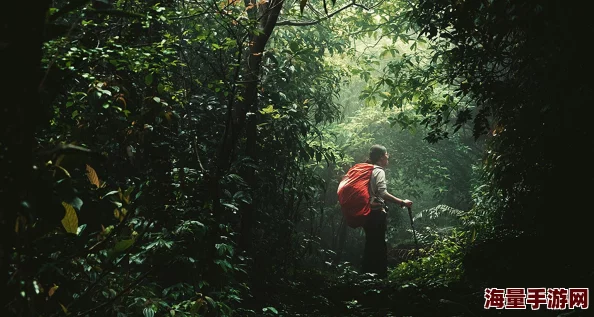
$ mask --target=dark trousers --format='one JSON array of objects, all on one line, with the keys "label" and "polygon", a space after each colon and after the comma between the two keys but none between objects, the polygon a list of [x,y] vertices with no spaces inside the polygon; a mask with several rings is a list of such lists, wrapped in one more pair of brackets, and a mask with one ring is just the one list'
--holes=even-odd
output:
[{"label": "dark trousers", "polygon": [[363,273],[375,273],[382,278],[387,276],[387,245],[385,240],[386,236],[387,223],[386,216],[388,215],[381,210],[372,210],[364,226],[365,236],[366,236],[365,247],[362,264],[362,269]]}]

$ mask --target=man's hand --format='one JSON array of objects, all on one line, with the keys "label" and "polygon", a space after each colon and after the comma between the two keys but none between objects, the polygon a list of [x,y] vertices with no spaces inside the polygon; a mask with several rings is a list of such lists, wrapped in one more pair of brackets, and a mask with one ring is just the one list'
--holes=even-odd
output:
[{"label": "man's hand", "polygon": [[403,199],[405,200],[396,197],[386,192],[385,193],[383,197],[383,198],[398,205],[402,207],[406,207],[410,208],[411,207],[413,202],[409,200]]}]

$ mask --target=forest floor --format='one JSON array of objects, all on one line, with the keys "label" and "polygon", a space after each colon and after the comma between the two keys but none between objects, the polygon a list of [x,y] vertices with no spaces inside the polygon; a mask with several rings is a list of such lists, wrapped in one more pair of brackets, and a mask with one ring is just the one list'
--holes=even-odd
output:
[{"label": "forest floor", "polygon": [[429,316],[433,317],[500,316],[523,316],[536,317],[545,316],[570,317],[593,316],[594,312],[588,310],[558,311],[542,309],[534,311],[529,308],[520,310],[484,309],[484,290],[471,289],[467,284],[431,287],[397,283],[388,279],[377,279],[367,275],[352,276],[348,278],[337,276],[331,272],[315,271],[301,271],[293,275],[290,281],[282,279],[275,283],[268,283],[262,292],[257,292],[254,297],[254,302],[261,307],[273,306],[279,314],[264,313],[257,316],[313,316],[328,317],[332,316],[357,317],[402,317],[409,316],[420,317]]}]

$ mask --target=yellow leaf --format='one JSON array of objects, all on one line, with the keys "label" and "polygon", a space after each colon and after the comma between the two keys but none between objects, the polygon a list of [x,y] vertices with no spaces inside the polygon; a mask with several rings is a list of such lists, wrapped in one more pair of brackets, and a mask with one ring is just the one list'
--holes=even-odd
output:
[{"label": "yellow leaf", "polygon": [[120,101],[123,105],[123,108],[126,109],[127,104],[125,99],[121,96],[119,96],[116,100],[116,101]]},{"label": "yellow leaf", "polygon": [[69,172],[64,168],[62,166],[56,165],[57,168],[61,169],[68,178],[71,178],[71,176]]},{"label": "yellow leaf", "polygon": [[55,164],[56,166],[60,166],[60,165],[63,160],[65,156],[64,154],[63,154],[59,156],[56,160]]},{"label": "yellow leaf", "polygon": [[134,190],[134,186],[131,186],[124,192],[123,197],[123,201],[127,204],[131,203],[130,202],[130,196],[133,190]]},{"label": "yellow leaf", "polygon": [[18,215],[17,218],[15,226],[15,232],[18,233],[22,230],[20,229],[25,229],[27,224],[27,219],[26,217],[22,215]]},{"label": "yellow leaf", "polygon": [[27,223],[27,218],[25,216],[21,215],[19,215],[18,218],[18,225],[19,227],[18,231],[20,231],[26,229]]},{"label": "yellow leaf", "polygon": [[66,211],[64,218],[61,221],[65,229],[68,233],[72,233],[77,234],[78,226],[78,218],[73,206],[65,202],[61,202],[64,207]]},{"label": "yellow leaf", "polygon": [[121,208],[121,210],[117,208],[115,209],[114,210],[114,214],[115,218],[116,218],[121,222],[123,221],[127,213],[127,209],[125,208]]},{"label": "yellow leaf", "polygon": [[198,298],[191,307],[190,312],[194,314],[198,314],[198,313],[201,309],[206,303],[206,302],[204,299],[200,298]]},{"label": "yellow leaf", "polygon": [[121,217],[120,221],[123,221],[123,219],[127,214],[127,209],[125,208],[121,208]]},{"label": "yellow leaf", "polygon": [[89,180],[93,185],[97,186],[97,188],[101,187],[101,185],[98,176],[96,172],[92,167],[87,164],[86,166],[87,174]]},{"label": "yellow leaf", "polygon": [[59,303],[62,309],[66,315],[69,315],[70,314],[67,309],[63,304]]},{"label": "yellow leaf", "polygon": [[115,210],[114,208],[114,217],[117,219],[121,222],[124,220],[127,213],[127,209],[126,208],[122,208],[120,209],[116,208]]},{"label": "yellow leaf", "polygon": [[54,284],[54,286],[50,288],[50,290],[48,292],[49,297],[53,296],[56,291],[56,290],[60,287]]}]

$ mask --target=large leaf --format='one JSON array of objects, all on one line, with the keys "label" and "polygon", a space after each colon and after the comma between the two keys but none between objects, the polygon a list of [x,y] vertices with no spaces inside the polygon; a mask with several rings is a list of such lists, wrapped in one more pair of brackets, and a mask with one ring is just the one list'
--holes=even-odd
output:
[{"label": "large leaf", "polygon": [[64,217],[61,221],[65,230],[69,233],[77,234],[78,226],[78,218],[73,206],[65,202],[61,202],[64,207],[66,212]]}]

